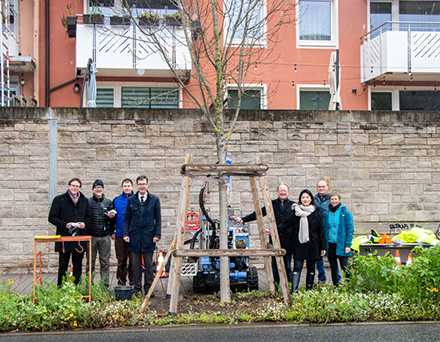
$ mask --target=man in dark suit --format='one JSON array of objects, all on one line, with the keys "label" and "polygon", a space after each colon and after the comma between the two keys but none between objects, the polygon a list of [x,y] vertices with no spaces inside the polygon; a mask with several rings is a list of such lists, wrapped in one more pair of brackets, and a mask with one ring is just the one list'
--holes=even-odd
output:
[{"label": "man in dark suit", "polygon": [[139,176],[136,181],[138,192],[127,200],[127,203],[124,216],[123,229],[123,240],[129,244],[128,249],[132,259],[133,270],[134,292],[137,293],[142,291],[142,273],[141,269],[142,257],[144,260],[145,269],[144,274],[144,290],[145,294],[148,292],[153,281],[153,263],[152,259],[156,244],[161,239],[161,210],[159,198],[147,191],[148,185],[148,180],[146,176]]},{"label": "man in dark suit", "polygon": [[[272,200],[272,204],[280,240],[281,247],[287,251],[283,258],[284,258],[285,267],[288,279],[288,281],[291,281],[292,273],[291,264],[293,249],[292,251],[293,233],[290,221],[293,214],[291,207],[294,202],[288,199],[289,191],[288,185],[284,183],[280,183],[277,188],[278,199]],[[272,265],[274,280],[277,286],[279,283],[279,275],[276,263],[275,257],[272,257]],[[244,217],[236,219],[238,223],[248,222],[256,220],[256,213],[254,212]],[[264,217],[266,214],[266,208],[264,206],[261,211]]]}]

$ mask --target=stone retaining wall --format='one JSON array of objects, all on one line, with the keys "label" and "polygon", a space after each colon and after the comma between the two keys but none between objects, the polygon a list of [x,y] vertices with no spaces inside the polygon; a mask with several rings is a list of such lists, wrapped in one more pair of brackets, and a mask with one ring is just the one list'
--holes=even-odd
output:
[{"label": "stone retaining wall", "polygon": [[[89,198],[93,181],[98,178],[104,180],[106,196],[112,198],[120,194],[120,181],[126,177],[134,179],[140,174],[147,174],[150,182],[149,190],[161,198],[163,221],[163,237],[158,247],[165,250],[173,237],[181,185],[180,169],[187,153],[195,154],[195,163],[216,163],[215,141],[209,127],[198,110],[82,109],[62,108],[2,108],[0,114],[0,271],[25,272],[31,270],[33,259],[33,236],[54,234],[55,229],[46,221],[50,205],[50,183],[55,182],[57,195],[67,190],[68,179],[78,176],[83,182],[82,192]],[[355,234],[368,233],[370,228],[389,233],[389,223],[417,223],[434,231],[439,224],[440,156],[440,112],[418,112],[242,111],[228,147],[234,163],[254,163],[259,154],[269,167],[268,180],[275,198],[275,187],[280,181],[290,184],[290,198],[296,201],[300,190],[307,187],[316,193],[315,184],[320,176],[329,176],[332,180],[332,188],[342,193],[343,200],[355,217]],[[242,208],[244,215],[253,209],[248,179],[233,177],[230,198],[230,206]],[[212,183],[206,205],[215,217],[218,206],[216,184]],[[190,208],[199,211],[197,199],[202,182],[197,180],[193,183]],[[57,269],[57,256],[51,252],[44,265],[51,270]],[[50,151],[56,151],[56,160],[50,158]],[[257,234],[253,234],[253,246],[257,246]],[[51,131],[56,137],[55,143],[49,139]]]}]

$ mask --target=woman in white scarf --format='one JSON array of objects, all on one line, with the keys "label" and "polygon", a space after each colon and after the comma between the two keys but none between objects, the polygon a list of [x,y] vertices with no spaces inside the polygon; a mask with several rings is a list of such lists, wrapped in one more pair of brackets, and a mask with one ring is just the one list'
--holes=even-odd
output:
[{"label": "woman in white scarf", "polygon": [[299,200],[299,204],[292,204],[292,210],[294,211],[293,220],[293,230],[294,238],[293,247],[294,267],[292,281],[292,292],[295,293],[297,292],[303,266],[305,260],[307,260],[307,268],[306,287],[308,290],[312,288],[314,283],[315,265],[317,260],[326,253],[326,239],[323,227],[322,216],[313,200],[313,194],[307,189],[300,192]]}]

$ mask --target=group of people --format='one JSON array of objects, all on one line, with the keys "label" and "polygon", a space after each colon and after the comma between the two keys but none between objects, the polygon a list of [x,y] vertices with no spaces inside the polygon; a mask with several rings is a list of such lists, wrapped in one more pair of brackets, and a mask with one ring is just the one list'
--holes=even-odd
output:
[{"label": "group of people", "polygon": [[[109,263],[111,248],[111,239],[115,240],[116,257],[118,261],[117,273],[118,285],[125,285],[128,277],[129,283],[134,285],[134,293],[142,292],[142,263],[145,268],[143,291],[147,293],[153,281],[153,254],[157,243],[161,237],[161,210],[159,198],[148,191],[148,178],[143,175],[136,179],[137,192],[133,194],[133,182],[128,177],[122,181],[122,194],[112,201],[104,196],[104,182],[98,179],[94,182],[92,188],[93,196],[87,199],[81,191],[82,183],[79,178],[72,178],[65,193],[54,198],[49,214],[49,222],[56,226],[56,234],[63,236],[92,235],[92,247],[90,252],[85,242],[56,242],[55,251],[59,253],[58,287],[67,273],[70,258],[72,260],[74,280],[77,285],[80,281],[83,257],[85,252],[91,260],[93,273],[98,252],[100,263],[100,274],[105,286],[109,288]],[[297,293],[304,261],[307,265],[306,288],[311,289],[314,284],[315,269],[317,265],[319,282],[326,281],[323,258],[326,254],[330,263],[333,283],[336,287],[340,280],[338,258],[346,277],[349,274],[347,268],[354,231],[353,217],[341,200],[340,194],[336,192],[329,193],[327,181],[320,179],[316,187],[318,192],[315,196],[307,189],[301,191],[297,204],[288,198],[289,188],[287,184],[282,183],[277,186],[278,198],[272,201],[281,247],[285,249],[284,262],[288,279],[292,282],[292,291]],[[254,212],[242,218],[237,218],[238,223],[256,220],[256,213]],[[272,258],[274,281],[279,284],[279,275],[275,260]],[[266,216],[266,209],[262,207],[262,213]]]},{"label": "group of people", "polygon": [[142,174],[136,180],[138,191],[134,195],[132,179],[127,178],[122,181],[122,193],[112,201],[104,196],[104,182],[98,179],[93,184],[92,188],[93,196],[87,199],[81,191],[82,183],[79,178],[72,178],[65,193],[55,197],[52,203],[48,218],[49,222],[56,226],[56,234],[61,236],[92,235],[92,241],[91,252],[85,242],[56,242],[55,251],[59,253],[58,287],[61,285],[68,269],[69,261],[72,260],[72,272],[76,285],[80,282],[84,252],[91,260],[92,270],[94,274],[96,257],[99,253],[101,279],[106,287],[109,288],[109,264],[111,249],[111,238],[115,241],[116,256],[118,261],[117,278],[119,285],[126,285],[128,276],[129,284],[134,286],[134,293],[142,292],[142,264],[145,268],[144,277],[144,292],[147,293],[153,281],[153,256],[155,245],[161,238],[161,210],[159,198],[148,191],[148,178]]},{"label": "group of people", "polygon": [[[282,183],[277,186],[278,198],[272,201],[281,247],[285,249],[284,262],[287,276],[292,285],[292,292],[297,293],[302,270],[305,260],[307,265],[306,288],[310,289],[314,286],[315,266],[318,270],[318,278],[321,283],[326,281],[323,257],[327,254],[330,264],[333,285],[337,286],[341,279],[339,274],[338,259],[347,278],[349,274],[347,267],[349,258],[351,254],[351,246],[353,238],[354,227],[352,214],[347,210],[346,205],[342,203],[340,194],[336,192],[329,192],[328,184],[324,179],[320,179],[316,185],[317,193],[314,197],[309,189],[301,190],[297,204],[288,198],[289,188],[287,184]],[[257,218],[255,212],[236,220],[240,223],[252,221]],[[279,284],[279,276],[275,258],[272,258],[274,281]],[[266,216],[266,209],[262,208],[262,213]],[[293,271],[292,268],[292,257],[293,259]]]}]

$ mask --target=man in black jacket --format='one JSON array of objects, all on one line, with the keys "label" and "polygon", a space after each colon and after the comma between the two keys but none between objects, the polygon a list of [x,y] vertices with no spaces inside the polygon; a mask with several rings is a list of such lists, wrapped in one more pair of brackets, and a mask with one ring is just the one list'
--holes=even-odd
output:
[{"label": "man in black jacket", "polygon": [[147,191],[148,187],[148,179],[145,175],[141,175],[136,180],[138,192],[128,199],[124,216],[123,229],[123,240],[129,244],[128,248],[132,259],[133,267],[134,293],[138,293],[142,291],[142,280],[141,263],[143,257],[145,266],[144,277],[144,292],[147,294],[153,281],[153,263],[152,259],[156,244],[161,239],[161,209],[159,197]]},{"label": "man in black jacket", "polygon": [[[87,199],[80,191],[82,184],[79,178],[73,178],[69,181],[67,192],[55,197],[52,203],[48,218],[49,222],[56,226],[56,234],[63,236],[71,236],[72,234],[83,235],[88,235],[86,229],[89,225],[91,218],[89,204]],[[88,247],[86,242],[55,242],[55,251],[60,253],[59,254],[58,286],[61,286],[63,278],[66,274],[70,257],[72,257],[73,269],[73,275],[75,279],[75,285],[80,282],[82,267],[82,262],[84,254]]]},{"label": "man in black jacket", "polygon": [[[277,188],[278,198],[273,200],[272,203],[280,241],[281,247],[285,249],[287,253],[283,256],[288,280],[291,281],[292,274],[291,263],[293,250],[292,249],[293,238],[292,234],[293,234],[292,228],[290,223],[293,212],[291,208],[294,202],[288,199],[289,191],[288,185],[284,183],[280,183]],[[279,284],[279,275],[276,263],[275,257],[272,257],[272,265],[274,280],[277,285]],[[240,219],[237,219],[237,223],[248,222],[256,220],[256,213],[254,212]],[[263,206],[262,211],[263,216],[266,216],[266,208]]]},{"label": "man in black jacket", "polygon": [[[88,230],[92,238],[92,250],[91,254],[92,260],[92,272],[94,275],[95,269],[95,263],[98,251],[99,251],[100,261],[100,274],[105,286],[109,289],[109,262],[111,250],[111,240],[110,236],[114,233],[114,221],[115,213],[111,199],[106,199],[103,192],[104,188],[104,183],[98,179],[92,184],[93,196],[89,200],[91,215],[91,222]],[[87,254],[90,258],[90,253]]]}]

